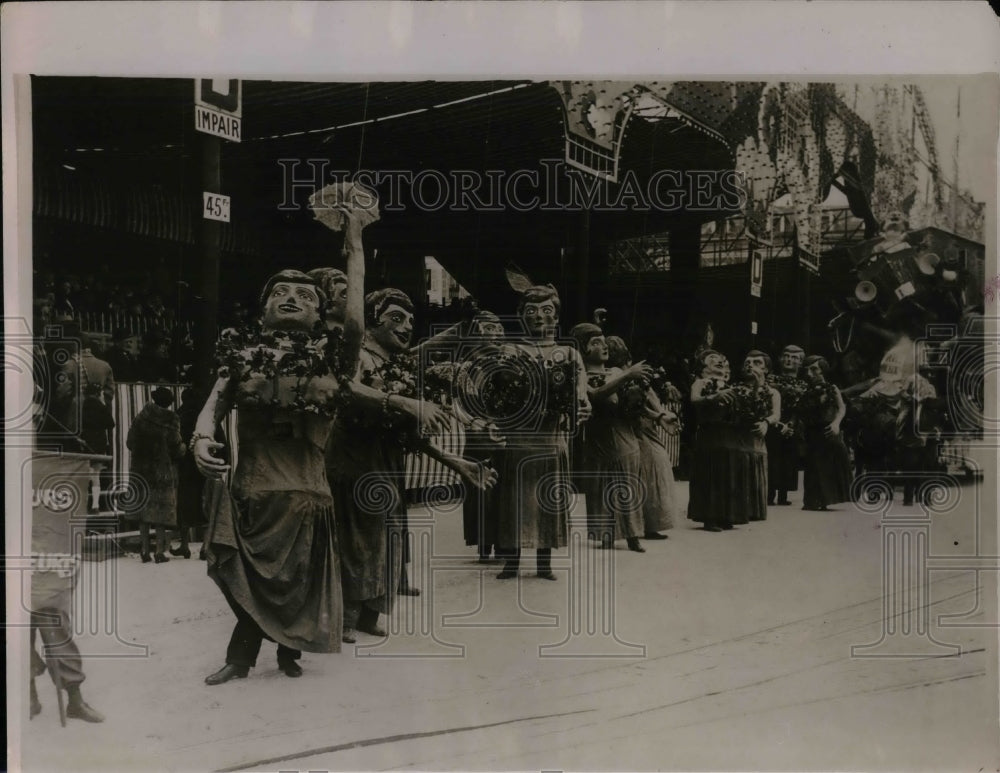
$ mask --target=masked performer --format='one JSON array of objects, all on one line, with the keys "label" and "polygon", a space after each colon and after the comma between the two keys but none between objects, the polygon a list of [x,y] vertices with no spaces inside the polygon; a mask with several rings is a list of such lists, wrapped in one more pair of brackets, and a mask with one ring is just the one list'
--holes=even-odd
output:
[{"label": "masked performer", "polygon": [[457,472],[465,483],[477,488],[489,488],[497,478],[494,471],[433,447],[426,436],[450,427],[450,417],[440,406],[417,399],[413,359],[408,356],[413,328],[413,306],[408,296],[398,289],[387,288],[370,293],[365,299],[366,330],[360,353],[360,363],[352,390],[364,385],[385,395],[376,410],[364,406],[338,417],[327,450],[327,470],[335,502],[340,543],[345,611],[344,641],[352,642],[354,629],[379,637],[387,634],[378,624],[379,615],[392,610],[397,592],[403,591],[402,574],[408,550],[406,535],[406,504],[403,490],[405,451],[420,451]]},{"label": "masked performer", "polygon": [[796,426],[794,409],[798,397],[805,389],[807,383],[798,376],[803,362],[804,352],[801,347],[790,345],[783,349],[780,358],[780,372],[769,376],[767,383],[781,394],[782,416],[769,430],[766,440],[768,455],[768,505],[789,505],[788,493],[798,489],[799,451],[799,434]]},{"label": "masked performer", "polygon": [[[666,443],[666,435],[679,433],[679,424],[677,415],[665,407],[654,389],[650,387],[646,392],[645,403],[640,410],[629,411],[634,431],[639,442],[640,456],[640,476],[646,490],[642,504],[644,519],[644,538],[648,540],[667,540],[667,535],[659,533],[673,528],[675,516],[678,512],[677,492],[670,455]],[[609,368],[628,369],[632,364],[630,355],[624,340],[616,336],[607,336],[609,354],[607,364]],[[665,388],[673,392],[672,397],[679,403],[680,395],[670,384],[663,384]]]},{"label": "masked performer", "polygon": [[608,345],[601,329],[592,323],[580,323],[571,330],[571,335],[575,338],[585,364],[589,385],[588,396],[594,411],[584,431],[576,468],[583,473],[582,483],[587,495],[588,513],[613,519],[613,532],[603,531],[597,522],[589,524],[589,530],[600,539],[603,548],[611,548],[613,538],[624,538],[630,551],[645,552],[638,539],[644,532],[643,504],[645,497],[645,486],[640,481],[641,470],[639,441],[632,427],[632,418],[642,412],[645,405],[647,388],[642,379],[651,375],[653,368],[641,362],[624,369],[607,367]]},{"label": "masked performer", "polygon": [[705,531],[718,532],[736,525],[766,518],[767,496],[767,454],[764,439],[768,425],[780,417],[780,395],[765,384],[769,358],[763,352],[751,351],[745,359],[742,371],[743,379],[737,386],[726,386],[727,361],[720,353],[709,350],[701,354],[702,375],[692,385],[691,400],[699,412],[699,424],[690,489],[689,518],[704,524]]},{"label": "masked performer", "polygon": [[[494,550],[499,551],[498,534],[498,495],[496,491],[483,492],[475,489],[466,494],[463,504],[463,534],[466,545],[478,545],[479,562],[484,563],[489,561]],[[456,412],[465,426],[466,454],[485,464],[498,464],[503,451],[503,439],[497,435],[496,427],[483,417],[475,415],[475,406],[466,405],[459,399],[455,406]],[[475,349],[467,354],[470,359],[500,352],[499,345],[504,337],[504,328],[499,318],[491,312],[483,310],[477,313],[472,320],[470,342]],[[457,390],[460,399],[463,393]],[[500,558],[498,551],[495,557]]]},{"label": "masked performer", "polygon": [[846,412],[846,407],[838,388],[826,381],[830,366],[822,356],[809,356],[803,363],[809,386],[799,399],[796,412],[805,432],[806,455],[803,510],[826,511],[827,505],[850,501],[851,472],[849,454],[840,433],[840,426]]},{"label": "masked performer", "polygon": [[567,439],[568,417],[575,412],[577,422],[585,421],[590,413],[585,366],[575,348],[556,342],[560,305],[559,293],[551,286],[529,286],[522,291],[518,311],[526,336],[520,342],[506,344],[507,356],[515,371],[523,367],[532,392],[524,397],[533,410],[523,412],[498,428],[508,440],[501,458],[498,537],[505,563],[497,579],[515,578],[518,574],[522,548],[537,550],[537,576],[550,580],[557,579],[551,569],[551,549],[566,546],[569,499],[563,495],[569,482],[569,465]]},{"label": "masked performer", "polygon": [[349,340],[360,338],[364,265],[360,222],[345,208],[347,265],[354,289],[348,296],[344,347],[339,336],[327,335],[319,319],[324,296],[312,278],[298,271],[282,271],[269,279],[260,298],[264,309],[260,325],[220,341],[221,373],[198,419],[191,443],[197,465],[208,478],[221,479],[229,468],[216,454],[222,445],[214,441],[215,428],[233,404],[238,411],[239,455],[229,494],[219,482],[210,487],[205,499],[213,515],[208,542],[209,573],[223,592],[237,618],[223,668],[205,679],[213,685],[244,677],[256,661],[263,638],[277,642],[279,668],[290,677],[301,676],[300,651],[339,652],[342,632],[342,601],[331,497],[324,464],[324,452],[341,386],[353,374],[357,362],[343,353],[356,350]]}]

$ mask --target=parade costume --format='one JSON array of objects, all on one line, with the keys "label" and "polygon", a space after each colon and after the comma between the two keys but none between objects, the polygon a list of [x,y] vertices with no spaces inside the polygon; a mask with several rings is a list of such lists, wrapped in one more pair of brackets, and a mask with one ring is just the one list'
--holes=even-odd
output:
[{"label": "parade costume", "polygon": [[[227,664],[246,668],[254,665],[263,637],[278,643],[278,663],[292,671],[301,651],[338,652],[341,640],[342,606],[332,500],[326,478],[324,452],[332,421],[330,413],[292,406],[285,395],[274,394],[287,388],[284,377],[249,372],[234,387],[238,414],[239,456],[230,491],[219,481],[205,487],[206,511],[213,514],[207,537],[209,572],[226,597],[238,620],[227,651]],[[309,362],[279,349],[279,368],[290,371]],[[329,376],[304,379],[304,389],[322,389]],[[320,342],[311,347],[313,360],[322,359]]]}]

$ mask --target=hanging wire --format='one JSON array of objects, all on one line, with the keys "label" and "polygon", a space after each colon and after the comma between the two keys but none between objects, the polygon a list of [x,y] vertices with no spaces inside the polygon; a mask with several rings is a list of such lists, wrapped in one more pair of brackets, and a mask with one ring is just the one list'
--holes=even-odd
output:
[{"label": "hanging wire", "polygon": [[371,82],[365,82],[365,91],[362,121],[360,135],[358,154],[358,159],[355,174],[359,173],[361,169],[366,131],[368,123],[367,118]]}]

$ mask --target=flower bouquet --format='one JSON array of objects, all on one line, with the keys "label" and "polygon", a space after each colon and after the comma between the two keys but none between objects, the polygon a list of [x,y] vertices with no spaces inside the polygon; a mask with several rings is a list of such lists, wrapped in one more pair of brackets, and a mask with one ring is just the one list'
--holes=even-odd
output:
[{"label": "flower bouquet", "polygon": [[457,392],[467,410],[474,415],[494,424],[501,429],[515,428],[523,424],[527,414],[536,414],[541,406],[543,369],[540,363],[518,347],[505,346],[486,353],[481,353],[462,363],[457,380]]},{"label": "flower bouquet", "polygon": [[771,414],[771,393],[766,386],[757,387],[747,384],[738,384],[732,388],[734,399],[729,406],[728,419],[731,423],[749,429],[765,419]]},{"label": "flower bouquet", "polygon": [[792,416],[796,411],[796,407],[799,400],[806,392],[809,387],[808,383],[802,379],[792,376],[781,374],[777,374],[767,377],[768,384],[779,392],[781,399],[781,407],[783,416]]},{"label": "flower bouquet", "polygon": [[804,426],[813,427],[828,424],[836,407],[836,386],[825,382],[809,385],[799,396],[795,405],[795,416],[801,420]]}]

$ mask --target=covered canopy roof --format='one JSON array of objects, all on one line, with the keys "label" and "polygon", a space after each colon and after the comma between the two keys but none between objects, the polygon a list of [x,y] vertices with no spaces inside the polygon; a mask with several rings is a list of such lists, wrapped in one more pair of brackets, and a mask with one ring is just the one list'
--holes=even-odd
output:
[{"label": "covered canopy roof", "polygon": [[[308,159],[328,164],[327,173],[366,170],[437,171],[447,176],[459,170],[494,171],[506,180],[517,169],[545,173],[540,161],[565,158],[565,105],[555,84],[529,81],[318,83],[244,81],[241,143],[222,142],[222,191],[232,197],[232,225],[224,230],[224,262],[256,257],[252,281],[280,264],[307,268],[328,263],[339,241],[313,221],[305,206],[309,188],[288,189],[286,166],[298,161],[297,177],[309,177]],[[194,87],[191,79],[36,77],[32,79],[36,216],[40,218],[192,245],[200,200],[200,135],[194,131]],[[446,205],[436,211],[416,207],[404,197],[402,210],[389,212],[366,233],[366,243],[388,257],[433,254],[473,293],[503,282],[502,268],[506,258],[535,267],[539,280],[556,278],[561,247],[576,244],[581,214],[573,208],[458,212]],[[730,113],[728,84],[704,84],[700,95],[691,83],[674,87],[683,117],[628,121],[621,140],[621,167],[643,182],[656,170],[731,169],[732,154],[724,142],[696,125],[721,127]],[[721,213],[652,211],[592,212],[589,237],[595,245],[627,236],[669,230],[678,218],[708,219]]]}]

